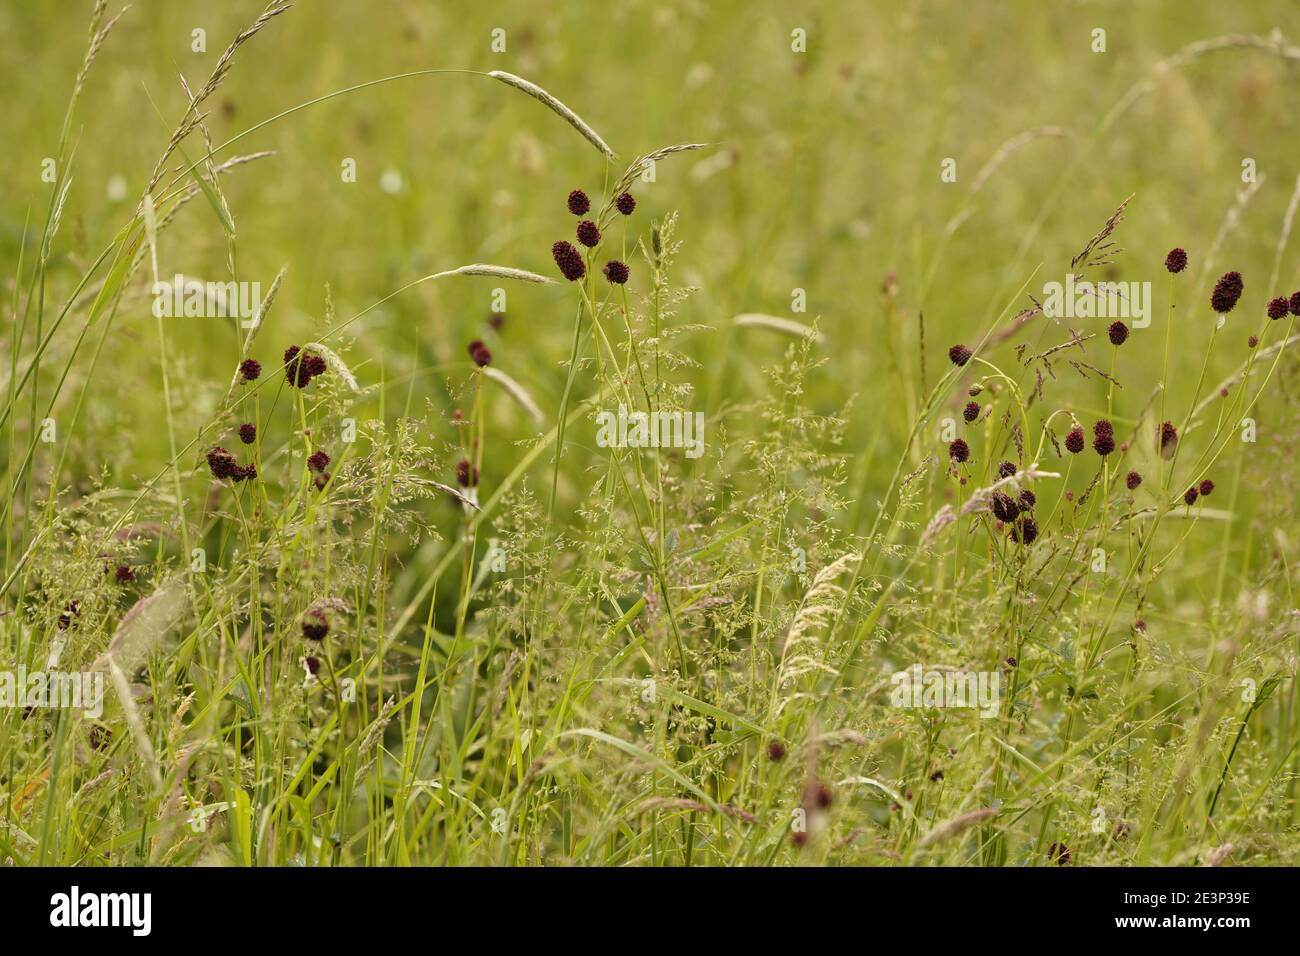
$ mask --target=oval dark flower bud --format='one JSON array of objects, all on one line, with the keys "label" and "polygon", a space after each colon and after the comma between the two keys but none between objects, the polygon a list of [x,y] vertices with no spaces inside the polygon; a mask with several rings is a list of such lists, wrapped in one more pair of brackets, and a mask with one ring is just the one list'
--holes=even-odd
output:
[{"label": "oval dark flower bud", "polygon": [[1131,470],[1126,477],[1126,487],[1130,490],[1135,490],[1140,486],[1143,480],[1142,475],[1135,470]]},{"label": "oval dark flower bud", "polygon": [[1250,349],[1254,349],[1259,343],[1258,337],[1252,334],[1248,338],[1247,342]]},{"label": "oval dark flower bud", "polygon": [[583,220],[579,222],[576,231],[576,237],[582,245],[589,247],[595,247],[601,242],[601,233],[596,223],[590,220]]},{"label": "oval dark flower bud", "polygon": [[1073,428],[1067,435],[1064,443],[1067,450],[1073,454],[1077,454],[1081,452],[1085,445],[1085,437],[1082,428]]},{"label": "oval dark flower bud", "polygon": [[1240,272],[1232,271],[1223,275],[1217,282],[1211,296],[1211,306],[1215,313],[1222,315],[1231,312],[1239,300],[1244,290],[1244,282]]},{"label": "oval dark flower bud", "polygon": [[1185,502],[1188,506],[1195,504],[1199,496],[1198,490],[1194,485],[1186,491],[1183,497]]},{"label": "oval dark flower bud", "polygon": [[1017,473],[1017,466],[1009,460],[1000,463],[997,470],[999,478],[1004,479],[1012,476]]},{"label": "oval dark flower bud", "polygon": [[782,760],[786,753],[786,748],[780,741],[771,741],[767,748],[767,756],[770,761],[774,762],[778,762]]},{"label": "oval dark flower bud", "polygon": [[253,444],[256,439],[257,428],[255,424],[251,423],[244,423],[239,426],[238,433],[241,441],[245,444]]},{"label": "oval dark flower bud", "polygon": [[239,372],[243,380],[247,382],[255,381],[261,375],[261,364],[256,360],[248,357],[239,364]]},{"label": "oval dark flower bud", "polygon": [[614,284],[625,284],[628,280],[630,275],[630,271],[627,265],[619,260],[610,260],[604,267],[603,271],[608,281]]},{"label": "oval dark flower bud", "polygon": [[615,205],[619,212],[626,216],[631,215],[636,207],[636,202],[633,196],[627,192],[623,192],[616,198]]},{"label": "oval dark flower bud", "polygon": [[490,351],[482,341],[474,340],[468,345],[468,353],[477,366],[484,367],[490,364],[492,356]]},{"label": "oval dark flower bud", "polygon": [[1300,316],[1300,291],[1296,291],[1290,296],[1288,304],[1289,310],[1292,315]]},{"label": "oval dark flower bud", "polygon": [[568,211],[576,216],[581,216],[587,213],[590,208],[590,201],[586,193],[579,189],[574,189],[569,194],[567,200]]},{"label": "oval dark flower bud", "polygon": [[304,660],[304,664],[307,670],[310,674],[315,675],[318,673],[320,667],[320,663],[319,659],[313,656],[307,656]]},{"label": "oval dark flower bud", "polygon": [[1287,315],[1289,310],[1289,305],[1287,297],[1276,297],[1269,301],[1267,307],[1267,314],[1270,319],[1275,320],[1281,319]]},{"label": "oval dark flower bud", "polygon": [[552,255],[562,275],[569,281],[576,281],[582,278],[586,273],[586,268],[582,256],[572,244],[566,241],[558,241],[552,245]]},{"label": "oval dark flower bud", "polygon": [[969,445],[962,438],[957,438],[952,441],[949,446],[949,456],[954,462],[961,463],[965,462],[969,459],[970,451]]},{"label": "oval dark flower bud", "polygon": [[1215,483],[1210,479],[1207,478],[1201,481],[1199,485],[1199,494],[1203,497],[1208,497],[1213,491],[1215,487]]},{"label": "oval dark flower bud", "polygon": [[1012,522],[1017,518],[1020,512],[1019,506],[1016,502],[1003,492],[994,492],[992,496],[991,507],[992,512],[997,519],[1004,522]]},{"label": "oval dark flower bud", "polygon": [[1114,321],[1108,328],[1108,335],[1110,340],[1113,345],[1118,346],[1122,345],[1127,339],[1129,335],[1129,328],[1121,321]]},{"label": "oval dark flower bud", "polygon": [[972,401],[967,403],[963,410],[963,417],[966,423],[970,423],[974,422],[978,416],[980,411],[980,407],[978,403]]},{"label": "oval dark flower bud", "polygon": [[307,464],[310,470],[317,473],[323,472],[330,463],[331,459],[329,455],[323,450],[318,449],[309,456],[307,460]]},{"label": "oval dark flower bud", "polygon": [[301,630],[304,637],[313,641],[323,641],[329,632],[329,623],[323,611],[313,608],[304,613],[301,623]]},{"label": "oval dark flower bud", "polygon": [[1063,843],[1053,842],[1048,849],[1047,855],[1050,862],[1054,862],[1060,865],[1068,865],[1071,861],[1071,853],[1067,846]]},{"label": "oval dark flower bud", "polygon": [[135,579],[135,574],[132,568],[125,564],[118,564],[115,569],[115,579],[117,583],[122,584],[133,582]]},{"label": "oval dark flower bud", "polygon": [[1113,427],[1108,420],[1100,420],[1094,424],[1094,433],[1093,448],[1100,456],[1105,457],[1115,450]]},{"label": "oval dark flower bud", "polygon": [[207,454],[206,459],[213,477],[218,480],[224,480],[234,477],[239,466],[234,456],[221,446],[214,446]]},{"label": "oval dark flower bud", "polygon": [[1027,511],[1032,510],[1036,504],[1036,495],[1030,489],[1023,489],[1018,496],[1018,501],[1022,510]]},{"label": "oval dark flower bud", "polygon": [[1187,253],[1180,247],[1176,247],[1167,254],[1165,262],[1165,266],[1168,271],[1175,274],[1181,272],[1186,268],[1188,260]]},{"label": "oval dark flower bud", "polygon": [[1159,426],[1157,437],[1157,450],[1163,460],[1171,460],[1177,447],[1178,437],[1176,429],[1171,422],[1165,421]]},{"label": "oval dark flower bud", "polygon": [[950,347],[948,351],[948,356],[954,365],[960,367],[965,365],[969,361],[973,354],[970,349],[961,344],[957,344]]},{"label": "oval dark flower bud", "polygon": [[462,459],[457,463],[456,470],[457,483],[462,487],[467,488],[478,485],[479,475],[478,470],[468,459]]},{"label": "oval dark flower bud", "polygon": [[1016,522],[1012,526],[1011,536],[1016,542],[1027,546],[1032,544],[1038,536],[1039,530],[1036,521],[1028,515],[1024,515]]}]

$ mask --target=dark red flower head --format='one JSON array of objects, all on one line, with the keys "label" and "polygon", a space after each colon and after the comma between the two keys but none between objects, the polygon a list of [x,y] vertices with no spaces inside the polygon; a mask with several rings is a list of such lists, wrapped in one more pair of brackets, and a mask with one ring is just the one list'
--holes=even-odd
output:
[{"label": "dark red flower head", "polygon": [[980,411],[980,407],[978,403],[971,401],[966,404],[963,410],[963,417],[966,423],[973,423],[978,416]]},{"label": "dark red flower head", "polygon": [[1215,313],[1222,315],[1231,312],[1239,300],[1244,290],[1244,282],[1240,272],[1232,271],[1223,275],[1216,284],[1211,297],[1211,306]]},{"label": "dark red flower head", "polygon": [[609,282],[620,285],[625,284],[628,280],[630,275],[630,271],[627,265],[623,262],[619,260],[611,260],[605,264],[603,270],[604,274]]},{"label": "dark red flower head", "polygon": [[1108,335],[1110,340],[1113,345],[1118,346],[1122,345],[1127,339],[1129,335],[1129,329],[1123,322],[1117,320],[1108,327]]},{"label": "dark red flower head", "polygon": [[249,382],[258,379],[261,373],[261,365],[259,361],[248,357],[239,364],[239,372],[244,381]]},{"label": "dark red flower head", "polygon": [[1267,313],[1269,318],[1273,320],[1278,320],[1288,315],[1289,305],[1287,297],[1277,297],[1270,300],[1267,305]]},{"label": "dark red flower head", "polygon": [[241,440],[244,444],[252,444],[256,439],[257,428],[255,424],[251,423],[244,423],[239,426],[238,433]]},{"label": "dark red flower head", "polygon": [[1207,478],[1202,480],[1199,485],[1199,492],[1201,497],[1207,497],[1213,492],[1215,485],[1213,481]]},{"label": "dark red flower head", "polygon": [[307,460],[307,464],[310,470],[314,472],[323,472],[330,463],[331,459],[329,455],[323,450],[318,449],[309,456]]},{"label": "dark red flower head", "polygon": [[1032,544],[1038,536],[1039,530],[1036,521],[1028,515],[1024,515],[1016,522],[1012,526],[1011,536],[1016,542],[1027,546]]},{"label": "dark red flower head", "polygon": [[587,247],[595,247],[601,242],[601,233],[596,223],[590,220],[584,220],[579,221],[576,231],[576,236],[580,243]]},{"label": "dark red flower head", "polygon": [[1188,261],[1187,254],[1181,247],[1177,247],[1169,251],[1166,257],[1165,264],[1166,269],[1171,273],[1179,273],[1185,269]]},{"label": "dark red flower head", "polygon": [[1001,491],[993,493],[991,503],[991,511],[998,520],[1005,522],[1012,522],[1018,517],[1020,510],[1018,503]]},{"label": "dark red flower head", "polygon": [[590,201],[586,193],[578,188],[570,192],[567,199],[568,210],[575,216],[581,216],[587,213],[590,208]]},{"label": "dark red flower head", "polygon": [[133,570],[129,565],[123,564],[118,564],[115,569],[115,579],[117,583],[122,584],[133,582],[135,579],[135,574]]},{"label": "dark red flower head", "polygon": [[786,753],[786,748],[780,741],[771,741],[767,748],[767,756],[770,761],[774,762],[778,762],[782,760]]},{"label": "dark red flower head", "polygon": [[224,480],[234,477],[239,467],[234,456],[221,446],[214,446],[207,454],[206,459],[213,477],[218,480]]},{"label": "dark red flower head", "polygon": [[306,668],[310,674],[314,675],[318,673],[320,667],[320,663],[319,659],[313,656],[307,656],[304,661]]},{"label": "dark red flower head", "polygon": [[948,351],[948,356],[954,365],[960,367],[965,365],[969,361],[973,354],[970,349],[961,344],[957,344],[950,347]]},{"label": "dark red flower head", "polygon": [[1198,500],[1199,494],[1197,487],[1193,486],[1188,489],[1184,494],[1183,499],[1188,506],[1193,505]]},{"label": "dark red flower head", "polygon": [[1292,315],[1300,316],[1300,291],[1296,291],[1290,297],[1288,303],[1289,310]]},{"label": "dark red flower head", "polygon": [[572,244],[566,241],[556,241],[552,247],[552,255],[563,276],[570,281],[576,281],[582,278],[586,273],[586,268],[582,256]]},{"label": "dark red flower head", "polygon": [[301,624],[301,630],[304,637],[310,640],[319,642],[325,639],[329,632],[329,624],[324,612],[313,607],[304,613]]},{"label": "dark red flower head", "polygon": [[1018,502],[1022,510],[1027,511],[1032,510],[1036,504],[1036,495],[1029,489],[1022,489],[1018,497]]},{"label": "dark red flower head", "polygon": [[949,446],[949,456],[955,462],[960,463],[965,462],[969,459],[970,449],[966,441],[960,438],[952,440]]},{"label": "dark red flower head", "polygon": [[1159,426],[1157,437],[1157,451],[1164,460],[1169,460],[1173,457],[1178,441],[1177,430],[1171,422],[1165,421]]},{"label": "dark red flower head", "polygon": [[285,350],[283,357],[287,381],[290,386],[302,388],[308,385],[313,377],[323,374],[327,371],[328,365],[322,357],[311,353],[302,352],[297,345],[292,345]]},{"label": "dark red flower head", "polygon": [[1017,466],[1009,460],[1000,463],[996,472],[1001,480],[1012,476],[1017,473]]},{"label": "dark red flower head", "polygon": [[1081,452],[1085,445],[1085,437],[1082,428],[1073,428],[1067,435],[1065,439],[1065,446],[1068,451],[1073,454],[1077,454]]},{"label": "dark red flower head", "polygon": [[636,202],[633,196],[627,192],[623,192],[616,198],[615,205],[619,212],[626,216],[631,215],[636,207]]},{"label": "dark red flower head", "polygon": [[1094,425],[1094,433],[1093,448],[1100,455],[1104,457],[1115,451],[1115,444],[1113,426],[1108,420],[1098,420]]},{"label": "dark red flower head", "polygon": [[1126,477],[1126,487],[1130,490],[1135,490],[1140,486],[1143,480],[1142,476],[1137,470],[1131,470]]},{"label": "dark red flower head", "polygon": [[478,485],[479,475],[478,470],[468,459],[462,459],[457,463],[456,470],[457,481],[460,486],[466,488]]},{"label": "dark red flower head", "polygon": [[477,366],[484,367],[490,364],[492,357],[490,351],[482,341],[474,340],[468,345],[468,353]]},{"label": "dark red flower head", "polygon": [[1254,349],[1258,344],[1258,337],[1252,334],[1248,338],[1247,343],[1249,348]]}]

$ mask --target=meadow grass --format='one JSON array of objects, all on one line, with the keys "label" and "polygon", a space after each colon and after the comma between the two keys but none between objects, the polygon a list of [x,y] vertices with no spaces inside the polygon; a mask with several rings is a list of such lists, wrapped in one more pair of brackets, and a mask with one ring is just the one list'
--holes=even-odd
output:
[{"label": "meadow grass", "polygon": [[[852,3],[770,11],[739,4],[618,7],[597,31],[582,13],[270,3],[77,8],[6,8],[0,24],[26,47],[0,70],[24,108],[7,111],[10,169],[0,181],[5,259],[0,677],[45,669],[97,677],[104,708],[27,700],[0,707],[0,860],[18,865],[1161,865],[1297,863],[1295,443],[1300,438],[1296,306],[1265,311],[1300,285],[1292,231],[1300,174],[1289,148],[1300,47],[1271,29],[1286,5],[1194,11],[1172,2],[1132,10],[903,4],[866,23]],[[1044,310],[1048,288],[1067,281],[1148,283],[1143,320]],[[159,314],[157,290],[178,274],[200,281],[193,316]],[[211,312],[257,282],[260,303],[243,321]],[[634,423],[613,438],[598,423],[617,411]],[[1171,248],[1186,248],[1187,268],[1166,270]]]}]

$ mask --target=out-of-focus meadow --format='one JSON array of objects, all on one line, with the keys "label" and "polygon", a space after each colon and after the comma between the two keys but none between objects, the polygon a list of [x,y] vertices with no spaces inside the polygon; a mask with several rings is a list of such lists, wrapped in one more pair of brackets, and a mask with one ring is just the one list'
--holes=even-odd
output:
[{"label": "out-of-focus meadow", "polygon": [[[1300,289],[1300,241],[1288,234],[1299,188],[1300,30],[1292,4],[1084,3],[296,3],[240,45],[153,194],[152,226],[140,202],[189,100],[261,4],[141,1],[129,8],[100,45],[67,121],[93,3],[4,4],[1,242],[5,467],[3,668],[45,659],[57,640],[68,668],[103,666],[123,640],[149,646],[108,682],[104,716],[0,710],[0,856],[22,862],[445,863],[1295,863],[1296,475],[1300,382],[1288,349],[1247,375],[1251,407],[1208,405],[1172,465],[1151,450],[1157,406],[1176,424],[1247,362],[1268,299]],[[408,284],[473,262],[559,278],[551,244],[574,236],[565,196],[583,188],[598,211],[628,163],[674,143],[708,146],[666,156],[632,182],[636,213],[610,219],[589,289],[470,276]],[[1151,322],[1112,350],[1103,321],[1024,314],[1127,199],[1089,278],[1152,283]],[[154,318],[152,275],[271,284],[285,277],[254,339],[225,317]],[[1002,457],[1055,474],[1036,481],[1038,542],[1020,548],[983,513],[925,533],[945,505],[960,510]],[[593,413],[639,399],[707,421],[703,457],[599,447]],[[888,673],[917,663],[1001,674],[999,716],[891,706]],[[1127,457],[1117,466],[1060,452],[1070,420],[1113,419]],[[245,455],[233,427],[256,421],[259,478],[218,487],[203,460],[214,443]],[[285,347],[324,342],[358,383],[332,367],[310,390],[283,387]],[[618,153],[612,162],[547,106],[485,73],[519,75],[564,101]],[[1209,289],[1229,269],[1245,275],[1245,296],[1216,333]],[[1164,504],[1209,474],[1218,486],[1204,513]],[[333,483],[318,494],[306,453],[319,446],[334,458]],[[466,456],[480,471],[469,506],[447,491]],[[133,635],[130,609],[154,595],[158,634]],[[977,379],[990,412],[969,430],[958,420]],[[632,267],[624,299],[598,273],[611,256]],[[510,387],[475,369],[470,341],[483,340]],[[230,380],[248,355],[264,366],[256,396]],[[960,341],[997,366],[954,369],[947,349]],[[772,322],[734,323],[754,312],[818,330],[815,344]],[[1248,412],[1258,440],[1213,443]],[[1064,346],[1035,397],[1036,354]],[[212,164],[254,156],[196,187],[210,145]],[[955,433],[975,446],[968,471],[949,461]],[[318,649],[300,624],[326,616],[331,632]],[[1268,325],[1262,351],[1291,335],[1291,318]],[[1139,494],[1115,491],[1130,466],[1147,476]],[[1172,282],[1163,259],[1176,246],[1191,262]]]}]

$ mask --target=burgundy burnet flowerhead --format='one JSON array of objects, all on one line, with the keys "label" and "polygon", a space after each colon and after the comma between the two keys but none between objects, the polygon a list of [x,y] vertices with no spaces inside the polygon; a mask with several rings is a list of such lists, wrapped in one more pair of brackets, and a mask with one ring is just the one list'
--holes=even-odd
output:
[{"label": "burgundy burnet flowerhead", "polygon": [[251,423],[244,423],[239,426],[238,432],[241,442],[245,444],[252,444],[256,439],[257,429],[255,424]]},{"label": "burgundy burnet flowerhead", "polygon": [[1036,504],[1036,495],[1029,489],[1023,489],[1018,496],[1018,502],[1022,510],[1029,511],[1033,509]]},{"label": "burgundy burnet flowerhead", "polygon": [[1094,425],[1094,431],[1093,448],[1100,456],[1104,457],[1115,451],[1115,443],[1112,423],[1104,419],[1097,421]]},{"label": "burgundy burnet flowerhead", "polygon": [[304,660],[304,664],[307,670],[310,674],[315,675],[319,672],[320,664],[320,660],[314,656],[307,656]]},{"label": "burgundy burnet flowerhead", "polygon": [[301,630],[304,637],[315,642],[323,641],[329,632],[329,623],[323,611],[316,608],[311,608],[304,613],[301,623]]},{"label": "burgundy burnet flowerhead", "polygon": [[619,260],[611,260],[603,267],[603,273],[609,282],[620,285],[625,284],[628,280],[630,276],[630,271],[628,266],[623,262]]},{"label": "burgundy burnet flowerhead", "polygon": [[980,411],[980,407],[978,403],[971,401],[966,404],[963,410],[963,417],[965,422],[970,423],[974,422],[978,416]]},{"label": "burgundy burnet flowerhead", "polygon": [[306,387],[314,377],[324,374],[328,368],[326,361],[322,357],[309,352],[302,352],[298,346],[292,345],[285,350],[283,357],[287,383],[291,386],[302,388]]},{"label": "burgundy burnet flowerhead", "polygon": [[1157,434],[1157,449],[1162,459],[1169,460],[1173,457],[1178,441],[1177,430],[1171,422],[1165,421],[1159,427]]},{"label": "burgundy burnet flowerhead", "polygon": [[1017,473],[1017,466],[1009,460],[1005,460],[998,465],[997,473],[1000,479],[1004,479],[1012,476]]},{"label": "burgundy burnet flowerhead", "polygon": [[1222,276],[1216,284],[1211,297],[1211,306],[1215,313],[1222,315],[1231,312],[1239,300],[1244,290],[1244,282],[1240,272],[1230,271]]},{"label": "burgundy burnet flowerhead", "polygon": [[1032,544],[1038,536],[1039,530],[1036,521],[1028,515],[1024,515],[1012,525],[1011,536],[1016,542],[1027,546]]},{"label": "burgundy burnet flowerhead", "polygon": [[1275,320],[1281,319],[1287,315],[1289,310],[1289,303],[1287,297],[1277,297],[1270,300],[1267,305],[1267,314],[1270,319]]},{"label": "burgundy burnet flowerhead", "polygon": [[770,761],[774,762],[778,762],[782,760],[786,754],[786,747],[779,741],[771,741],[767,748],[767,756]]},{"label": "burgundy burnet flowerhead", "polygon": [[616,207],[621,214],[628,216],[632,214],[636,207],[636,202],[633,196],[627,192],[623,192],[617,198],[615,202]]},{"label": "burgundy burnet flowerhead", "polygon": [[569,281],[576,281],[582,278],[586,273],[585,263],[581,254],[572,244],[566,241],[556,241],[552,247],[552,253],[554,260],[562,275]]},{"label": "burgundy burnet flowerhead", "polygon": [[578,223],[576,231],[576,237],[581,244],[589,248],[597,246],[601,240],[601,233],[596,223],[590,220],[583,220]]},{"label": "burgundy burnet flowerhead", "polygon": [[1258,337],[1252,334],[1248,338],[1247,343],[1249,348],[1254,349],[1258,344]]},{"label": "burgundy burnet flowerhead", "polygon": [[233,454],[220,446],[214,446],[206,455],[207,463],[214,478],[218,480],[223,480],[233,478],[239,470],[239,465]]},{"label": "burgundy burnet flowerhead", "polygon": [[490,364],[492,357],[490,351],[482,341],[478,340],[474,340],[469,345],[467,351],[470,356],[477,366],[484,367]]},{"label": "burgundy burnet flowerhead", "polygon": [[970,454],[970,449],[968,443],[961,438],[957,438],[950,443],[948,451],[950,459],[958,463],[966,462],[969,458]]},{"label": "burgundy burnet flowerhead", "polygon": [[1064,443],[1066,448],[1070,453],[1075,454],[1081,453],[1085,445],[1085,437],[1082,428],[1073,428],[1066,436]]},{"label": "burgundy burnet flowerhead", "polygon": [[1289,310],[1292,315],[1300,316],[1300,291],[1295,291],[1290,297],[1288,303]]},{"label": "burgundy burnet flowerhead", "polygon": [[1127,339],[1129,335],[1129,329],[1123,322],[1117,320],[1108,327],[1108,335],[1109,339],[1113,345],[1118,346],[1122,345]]},{"label": "burgundy burnet flowerhead", "polygon": [[1010,496],[1002,492],[994,492],[991,501],[991,511],[998,520],[1009,523],[1015,520],[1020,515],[1020,506]]},{"label": "burgundy burnet flowerhead", "polygon": [[252,382],[259,378],[262,369],[259,361],[251,358],[247,358],[242,361],[239,366],[239,371],[240,375],[245,382]]},{"label": "burgundy burnet flowerhead", "polygon": [[1183,248],[1176,247],[1167,254],[1165,262],[1165,266],[1168,271],[1175,274],[1181,272],[1186,268],[1188,260],[1187,254]]},{"label": "burgundy burnet flowerhead", "polygon": [[318,449],[309,456],[307,460],[307,464],[310,470],[317,473],[324,472],[325,468],[330,464],[331,459],[329,455],[323,450]]},{"label": "burgundy burnet flowerhead", "polygon": [[569,194],[567,200],[568,209],[574,216],[581,216],[587,213],[590,208],[590,201],[586,193],[580,189],[574,189]]},{"label": "burgundy burnet flowerhead", "polygon": [[1131,470],[1127,475],[1125,480],[1128,490],[1135,490],[1140,486],[1143,480],[1142,476],[1137,470]]},{"label": "burgundy burnet flowerhead", "polygon": [[1190,506],[1196,503],[1199,496],[1198,487],[1193,486],[1186,491],[1183,497],[1185,503]]},{"label": "burgundy burnet flowerhead", "polygon": [[467,488],[478,485],[479,475],[478,470],[468,459],[461,459],[456,466],[456,475],[458,484],[462,487]]},{"label": "burgundy burnet flowerhead", "polygon": [[948,356],[953,364],[959,367],[964,366],[970,359],[973,353],[966,346],[959,344],[955,344],[948,349]]},{"label": "burgundy burnet flowerhead", "polygon": [[135,579],[135,574],[133,570],[129,565],[123,564],[118,564],[115,569],[115,579],[117,583],[122,584],[133,582]]},{"label": "burgundy burnet flowerhead", "polygon": [[1200,496],[1207,497],[1213,492],[1215,485],[1213,481],[1207,478],[1202,480],[1199,484],[1198,488]]}]

